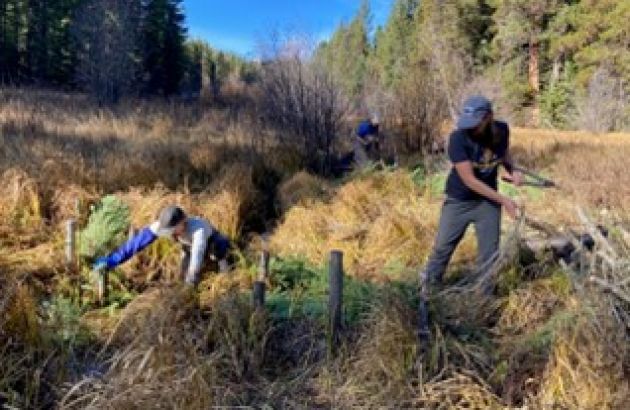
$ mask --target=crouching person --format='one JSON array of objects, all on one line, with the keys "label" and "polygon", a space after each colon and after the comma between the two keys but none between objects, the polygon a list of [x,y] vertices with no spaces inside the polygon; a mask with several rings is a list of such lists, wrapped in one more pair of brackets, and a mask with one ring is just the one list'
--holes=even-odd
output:
[{"label": "crouching person", "polygon": [[373,115],[369,120],[362,121],[359,125],[355,133],[353,146],[354,152],[354,161],[359,168],[363,168],[367,166],[373,161],[379,161],[381,158],[381,152],[379,130],[379,119],[377,115]]},{"label": "crouching person", "polygon": [[187,284],[195,286],[199,283],[202,270],[212,259],[218,261],[219,271],[225,273],[228,269],[227,257],[230,246],[229,240],[219,232],[205,219],[187,216],[181,208],[176,206],[168,206],[161,211],[158,220],[143,229],[116,250],[107,256],[98,258],[92,268],[98,272],[111,269],[122,264],[154,242],[158,237],[167,237],[181,244],[182,250],[180,273],[180,278]]}]

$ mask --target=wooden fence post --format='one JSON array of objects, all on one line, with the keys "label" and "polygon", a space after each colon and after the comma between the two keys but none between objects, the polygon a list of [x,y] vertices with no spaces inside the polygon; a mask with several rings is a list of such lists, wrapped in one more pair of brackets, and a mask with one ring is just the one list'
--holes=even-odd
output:
[{"label": "wooden fence post", "polygon": [[334,250],[330,252],[329,273],[329,320],[330,348],[333,353],[339,341],[339,335],[342,325],[342,314],[343,282],[343,252]]},{"label": "wooden fence post", "polygon": [[73,266],[75,262],[76,240],[76,221],[73,219],[68,219],[66,226],[66,237],[65,250],[66,262],[68,266]]},{"label": "wooden fence post", "polygon": [[260,264],[259,266],[258,277],[253,286],[253,300],[255,308],[263,308],[265,304],[265,287],[266,279],[269,273],[269,263],[270,255],[268,251],[264,250],[261,254]]},{"label": "wooden fence post", "polygon": [[97,283],[97,301],[100,306],[104,306],[108,295],[108,272],[105,270],[98,272]]}]

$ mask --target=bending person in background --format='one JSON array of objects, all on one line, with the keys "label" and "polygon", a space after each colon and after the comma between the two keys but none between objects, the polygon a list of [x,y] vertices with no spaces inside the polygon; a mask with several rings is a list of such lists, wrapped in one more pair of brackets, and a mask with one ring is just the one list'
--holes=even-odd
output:
[{"label": "bending person in background", "polygon": [[494,120],[491,102],[482,96],[474,96],[466,100],[457,123],[457,129],[449,136],[448,155],[452,165],[445,189],[446,198],[442,208],[437,236],[432,253],[425,268],[420,274],[422,298],[420,312],[420,329],[428,329],[428,319],[426,305],[430,285],[440,284],[452,255],[470,224],[474,224],[478,247],[477,265],[479,269],[490,265],[499,252],[501,209],[505,209],[510,217],[517,218],[517,203],[497,191],[498,168],[501,164],[508,173],[507,179],[516,185],[521,185],[522,176],[518,171],[514,171],[509,152],[509,127],[507,123]]},{"label": "bending person in background", "polygon": [[218,261],[219,271],[224,272],[228,271],[227,256],[230,245],[229,240],[219,232],[206,220],[196,217],[188,217],[180,207],[174,206],[168,206],[161,211],[158,220],[143,229],[136,235],[116,250],[107,256],[98,258],[92,268],[97,271],[112,269],[128,260],[151,244],[159,237],[167,237],[180,243],[182,247],[180,278],[188,284],[195,286],[199,283],[202,270],[208,261],[213,258]]},{"label": "bending person in background", "polygon": [[380,160],[379,122],[379,117],[375,115],[368,120],[362,121],[357,128],[353,144],[354,150],[354,160],[357,166],[362,168],[368,165],[372,161],[376,161]]}]

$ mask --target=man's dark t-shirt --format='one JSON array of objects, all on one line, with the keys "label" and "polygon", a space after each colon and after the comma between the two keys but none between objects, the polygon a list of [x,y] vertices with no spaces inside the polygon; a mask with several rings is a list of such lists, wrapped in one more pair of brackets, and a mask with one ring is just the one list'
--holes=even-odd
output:
[{"label": "man's dark t-shirt", "polygon": [[[452,133],[449,140],[448,151],[449,159],[453,164],[469,160],[472,164],[475,177],[495,190],[497,189],[498,166],[503,163],[509,144],[509,128],[507,124],[496,120],[492,126],[488,128],[486,133],[479,137],[473,137],[469,130],[457,130]],[[454,166],[450,172],[446,184],[445,193],[449,197],[461,200],[475,200],[483,197],[466,186]]]}]

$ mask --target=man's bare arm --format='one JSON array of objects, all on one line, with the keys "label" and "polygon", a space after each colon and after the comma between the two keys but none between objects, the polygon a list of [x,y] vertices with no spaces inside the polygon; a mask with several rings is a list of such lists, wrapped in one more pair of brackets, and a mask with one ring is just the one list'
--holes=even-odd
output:
[{"label": "man's bare arm", "polygon": [[476,178],[473,171],[472,163],[469,161],[462,161],[454,164],[456,170],[466,186],[475,192],[494,202],[503,206],[511,217],[516,218],[517,207],[516,203],[510,199],[500,194],[495,190],[491,188],[483,182]]}]

